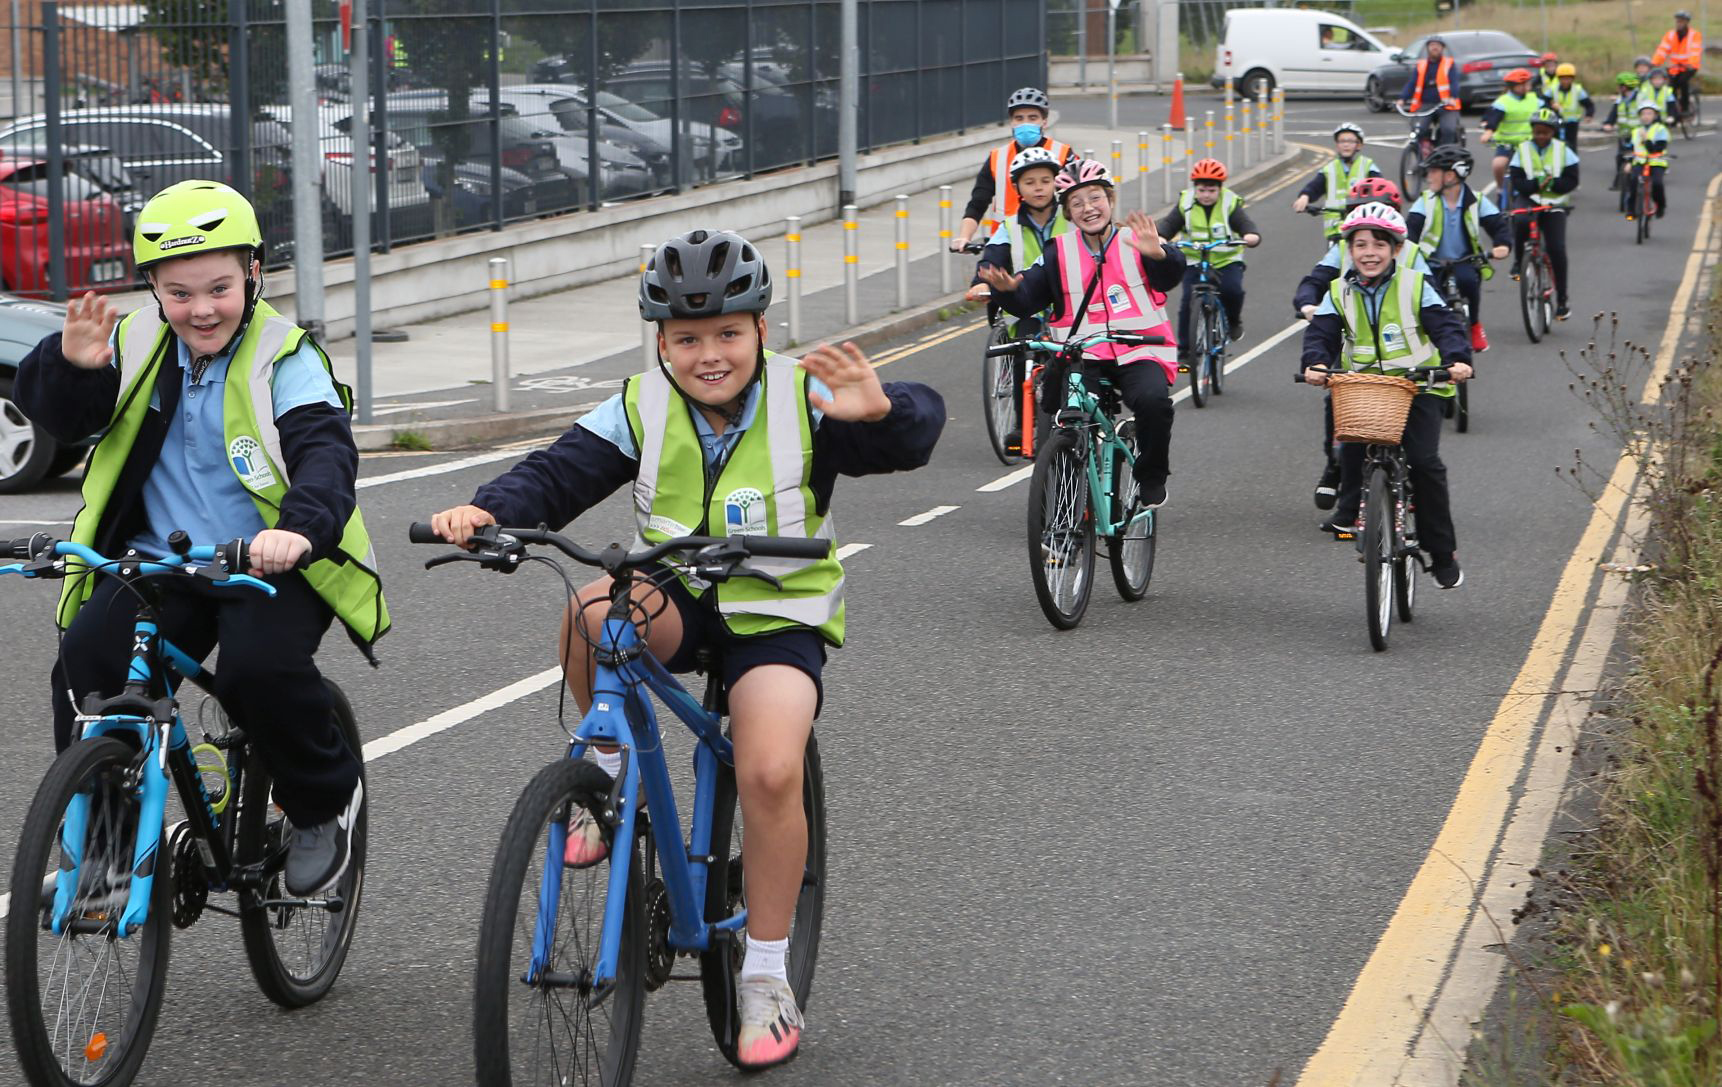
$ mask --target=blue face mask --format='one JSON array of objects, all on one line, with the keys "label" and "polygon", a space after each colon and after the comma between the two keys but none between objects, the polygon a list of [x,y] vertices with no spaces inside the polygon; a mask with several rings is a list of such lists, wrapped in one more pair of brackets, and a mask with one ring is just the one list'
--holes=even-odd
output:
[{"label": "blue face mask", "polygon": [[1022,147],[1030,147],[1038,144],[1042,138],[1042,128],[1038,124],[1025,124],[1014,125],[1013,132],[1016,143]]}]

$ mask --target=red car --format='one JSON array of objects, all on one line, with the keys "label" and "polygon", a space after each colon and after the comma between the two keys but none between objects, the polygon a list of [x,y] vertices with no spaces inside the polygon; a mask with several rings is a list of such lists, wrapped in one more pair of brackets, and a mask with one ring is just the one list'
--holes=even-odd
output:
[{"label": "red car", "polygon": [[[133,285],[133,256],[120,205],[95,182],[68,168],[64,175],[63,213],[66,286],[70,292],[125,290]],[[47,161],[36,157],[0,159],[0,289],[25,296],[47,297],[50,285],[50,241]]]}]

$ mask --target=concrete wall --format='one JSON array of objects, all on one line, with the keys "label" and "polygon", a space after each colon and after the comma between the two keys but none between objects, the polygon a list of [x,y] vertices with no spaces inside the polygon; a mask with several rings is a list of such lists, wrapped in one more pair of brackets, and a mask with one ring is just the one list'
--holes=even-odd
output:
[{"label": "concrete wall", "polygon": [[[1152,59],[1148,54],[1119,55],[1116,59],[1117,79],[1120,85],[1138,85],[1154,82]],[[1080,61],[1075,57],[1054,57],[1049,59],[1048,76],[1049,88],[1069,88],[1079,86]],[[1105,91],[1107,84],[1107,58],[1104,53],[1097,56],[1090,56],[1087,65],[1087,89]],[[1104,35],[1100,42],[1104,46]]]}]

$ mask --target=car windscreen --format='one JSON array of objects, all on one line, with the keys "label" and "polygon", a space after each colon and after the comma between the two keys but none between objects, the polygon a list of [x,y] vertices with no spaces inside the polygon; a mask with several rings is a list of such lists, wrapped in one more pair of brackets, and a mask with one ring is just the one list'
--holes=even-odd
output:
[{"label": "car windscreen", "polygon": [[[27,194],[43,201],[49,198],[48,180],[50,175],[46,163],[34,163],[19,168],[5,177],[0,177],[0,188]],[[69,164],[63,164],[65,183],[63,189],[63,199],[75,201],[87,200],[102,195],[103,190],[98,185],[69,168]]]},{"label": "car windscreen", "polygon": [[607,91],[599,91],[597,99],[599,105],[622,119],[642,123],[651,123],[662,119],[659,115],[625,98]]}]

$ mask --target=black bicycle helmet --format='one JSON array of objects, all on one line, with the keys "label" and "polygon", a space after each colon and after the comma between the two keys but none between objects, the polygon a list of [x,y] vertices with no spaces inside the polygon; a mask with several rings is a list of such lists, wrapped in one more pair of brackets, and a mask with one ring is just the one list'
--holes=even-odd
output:
[{"label": "black bicycle helmet", "polygon": [[772,298],[772,284],[768,269],[755,248],[734,232],[697,229],[670,239],[657,249],[640,278],[639,307],[643,320],[660,321],[672,318],[694,318],[739,313],[764,314]]},{"label": "black bicycle helmet", "polygon": [[1050,112],[1050,99],[1043,90],[1033,87],[1022,87],[1012,92],[1007,100],[1006,107],[1007,112],[1022,107],[1029,107],[1038,109],[1044,112]]},{"label": "black bicycle helmet", "polygon": [[1464,147],[1456,145],[1448,145],[1437,148],[1428,155],[1423,164],[1425,169],[1439,169],[1453,172],[1462,179],[1468,177],[1475,163],[1473,155]]}]

